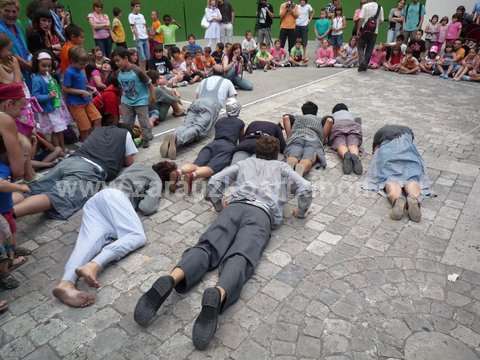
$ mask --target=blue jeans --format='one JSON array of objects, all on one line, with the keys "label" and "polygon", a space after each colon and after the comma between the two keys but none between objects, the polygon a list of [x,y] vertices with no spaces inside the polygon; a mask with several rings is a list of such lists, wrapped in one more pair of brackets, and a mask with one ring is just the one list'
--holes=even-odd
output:
[{"label": "blue jeans", "polygon": [[250,81],[246,79],[241,77],[237,74],[236,73],[234,68],[233,67],[223,76],[226,78],[230,80],[237,88],[241,90],[252,91],[253,89],[253,83]]},{"label": "blue jeans", "polygon": [[95,39],[95,45],[99,47],[101,50],[104,56],[110,58],[112,50],[112,40],[109,36],[109,38],[103,39]]},{"label": "blue jeans", "polygon": [[136,46],[138,54],[140,61],[146,61],[150,59],[150,52],[148,39],[137,39],[136,42]]}]

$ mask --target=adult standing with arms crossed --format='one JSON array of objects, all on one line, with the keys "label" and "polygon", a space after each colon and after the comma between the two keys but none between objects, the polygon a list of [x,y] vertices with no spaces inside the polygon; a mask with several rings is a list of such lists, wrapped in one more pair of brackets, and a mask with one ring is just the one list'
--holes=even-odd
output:
[{"label": "adult standing with arms crossed", "polygon": [[257,13],[257,21],[256,25],[257,31],[257,44],[266,43],[268,47],[272,47],[272,38],[271,27],[273,22],[274,12],[273,6],[265,0],[260,0],[258,4]]},{"label": "adult standing with arms crossed", "polygon": [[310,4],[308,4],[308,0],[300,0],[298,10],[299,15],[296,20],[296,37],[301,38],[303,43],[304,50],[305,54],[308,42],[308,27],[314,15],[314,10]]},{"label": "adult standing with arms crossed", "polygon": [[284,48],[288,38],[288,52],[292,49],[295,44],[296,38],[296,30],[295,32],[296,24],[296,20],[299,15],[298,5],[294,4],[292,0],[288,0],[280,5],[280,32],[279,37],[281,44],[282,48]]},{"label": "adult standing with arms crossed", "polygon": [[367,71],[368,66],[375,44],[378,33],[379,26],[384,20],[384,10],[376,0],[371,0],[363,5],[360,14],[360,19],[358,23],[358,30],[357,32],[359,36],[358,48],[359,58],[359,66],[358,71],[360,72]]},{"label": "adult standing with arms crossed", "polygon": [[226,0],[218,0],[218,8],[220,11],[222,18],[220,25],[220,42],[224,43],[232,43],[233,31],[233,25],[235,17],[235,13],[230,1]]},{"label": "adult standing with arms crossed", "polygon": [[422,29],[425,13],[425,6],[418,1],[420,0],[412,0],[406,7],[403,11],[403,16],[404,20],[403,25],[403,31],[405,44],[409,43],[410,39],[414,39],[417,30]]}]

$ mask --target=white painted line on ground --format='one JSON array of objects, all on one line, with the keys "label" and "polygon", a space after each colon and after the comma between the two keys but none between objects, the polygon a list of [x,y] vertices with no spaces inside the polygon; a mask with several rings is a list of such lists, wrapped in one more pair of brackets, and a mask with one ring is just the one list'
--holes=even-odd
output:
[{"label": "white painted line on ground", "polygon": [[[255,100],[244,105],[241,107],[244,108],[249,107],[259,103],[273,98],[290,92],[298,90],[302,88],[310,86],[320,82],[326,80],[333,78],[343,73],[352,70],[350,69],[344,69],[344,70],[328,76],[314,80],[304,84],[278,92],[262,98]],[[176,129],[172,128],[153,135],[154,137],[158,137],[172,132]],[[191,104],[191,102],[182,99],[182,102],[189,103]],[[222,110],[221,114],[225,112]]]}]

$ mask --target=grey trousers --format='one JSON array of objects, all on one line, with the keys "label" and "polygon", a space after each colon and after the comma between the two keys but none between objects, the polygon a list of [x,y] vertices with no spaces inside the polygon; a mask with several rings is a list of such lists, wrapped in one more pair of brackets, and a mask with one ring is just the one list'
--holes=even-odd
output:
[{"label": "grey trousers", "polygon": [[131,252],[145,245],[146,239],[143,226],[130,201],[126,194],[116,189],[104,189],[91,198],[85,205],[79,234],[74,249],[65,266],[64,274],[62,279],[74,283],[78,280],[75,270],[91,261],[95,262],[103,268],[112,261],[121,259]]},{"label": "grey trousers", "polygon": [[150,141],[153,139],[152,130],[150,126],[149,120],[149,116],[148,105],[142,106],[129,106],[121,103],[121,111],[122,117],[121,115],[122,122],[133,126],[137,117],[142,129],[142,133],[146,141]]},{"label": "grey trousers", "polygon": [[189,144],[207,136],[214,125],[217,119],[220,108],[208,103],[208,99],[199,99],[189,107],[183,124],[175,129],[177,146],[181,146]]},{"label": "grey trousers", "polygon": [[265,43],[267,46],[269,48],[273,46],[272,39],[271,28],[259,28],[257,32],[257,44]]},{"label": "grey trousers", "polygon": [[222,211],[214,222],[200,238],[198,243],[193,247],[186,250],[177,266],[185,272],[185,279],[176,286],[176,291],[180,293],[186,292],[199,283],[206,273],[219,267],[219,278],[218,285],[226,291],[226,298],[222,310],[223,311],[238,300],[243,286],[252,275],[270,238],[271,232],[270,218],[265,211],[255,206],[243,203],[232,203]]}]

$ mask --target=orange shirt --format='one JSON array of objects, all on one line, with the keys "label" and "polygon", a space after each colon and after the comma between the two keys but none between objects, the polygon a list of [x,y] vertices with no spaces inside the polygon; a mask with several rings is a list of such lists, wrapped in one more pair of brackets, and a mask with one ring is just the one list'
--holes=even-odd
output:
[{"label": "orange shirt", "polygon": [[287,13],[287,10],[285,4],[282,4],[280,8],[280,15],[281,19],[280,28],[283,29],[295,29],[296,27],[296,19],[298,16],[298,6],[294,5],[295,6],[294,10]]},{"label": "orange shirt", "polygon": [[194,63],[198,70],[203,70],[205,69],[205,65],[203,59],[203,57],[199,58],[195,57],[194,59]]},{"label": "orange shirt", "polygon": [[159,27],[160,29],[161,24],[160,20],[157,20],[152,23],[152,28],[155,32],[153,39],[155,42],[163,44],[164,42],[164,36],[162,31],[162,33],[158,33]]},{"label": "orange shirt", "polygon": [[202,57],[204,63],[206,68],[210,68],[214,66],[216,63],[215,59],[211,56],[207,56],[209,57]]},{"label": "orange shirt", "polygon": [[68,41],[62,46],[60,53],[60,69],[61,73],[64,73],[70,64],[69,57],[69,52],[71,48],[75,47],[75,45]]}]

